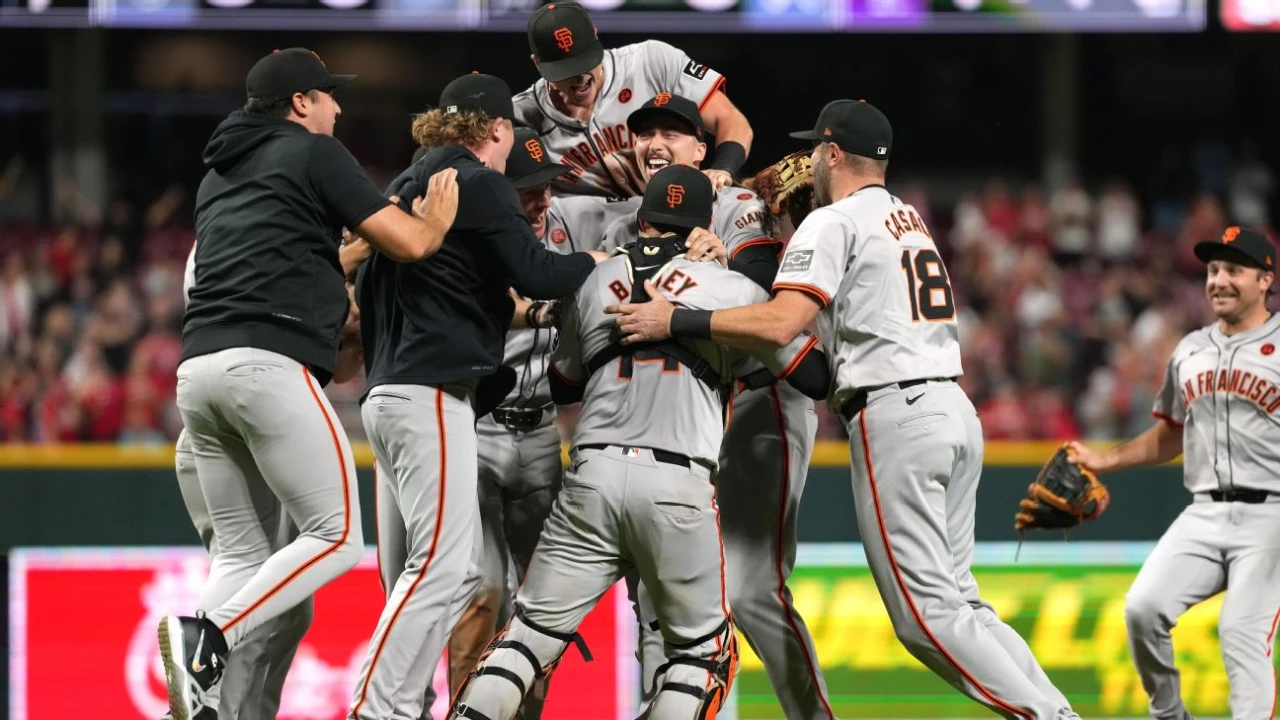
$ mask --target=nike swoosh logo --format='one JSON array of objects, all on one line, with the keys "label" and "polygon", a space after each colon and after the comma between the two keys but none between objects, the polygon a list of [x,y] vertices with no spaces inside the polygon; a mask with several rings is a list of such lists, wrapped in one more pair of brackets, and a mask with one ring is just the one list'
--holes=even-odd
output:
[{"label": "nike swoosh logo", "polygon": [[924,393],[922,393],[914,397],[906,399],[906,402],[908,405],[912,405],[922,397]]},{"label": "nike swoosh logo", "polygon": [[202,672],[205,666],[201,665],[199,659],[205,637],[205,632],[203,629],[200,634],[191,665],[192,670],[197,673]]}]

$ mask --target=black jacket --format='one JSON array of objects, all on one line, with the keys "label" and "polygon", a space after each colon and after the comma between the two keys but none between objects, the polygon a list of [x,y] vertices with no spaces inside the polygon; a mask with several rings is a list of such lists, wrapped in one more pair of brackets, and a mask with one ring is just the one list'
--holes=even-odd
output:
[{"label": "black jacket", "polygon": [[424,194],[430,175],[448,166],[458,169],[459,201],[457,216],[438,253],[417,263],[397,264],[377,254],[362,266],[357,278],[357,301],[360,311],[368,390],[380,384],[438,384],[491,376],[501,367],[506,333],[514,307],[508,288],[533,299],[556,299],[573,293],[595,269],[594,259],[584,253],[562,255],[548,251],[531,230],[512,184],[501,174],[487,168],[469,150],[452,145],[431,150],[401,174],[387,191],[400,197],[406,208],[413,198]]},{"label": "black jacket", "polygon": [[183,325],[183,360],[233,347],[252,347],[277,352],[306,365],[323,385],[331,379],[341,329],[349,308],[338,252],[343,227],[353,228],[389,204],[340,142],[332,137],[313,133],[291,121],[236,111],[217,127],[203,154],[208,171],[197,192],[195,216],[196,231],[195,280]]}]

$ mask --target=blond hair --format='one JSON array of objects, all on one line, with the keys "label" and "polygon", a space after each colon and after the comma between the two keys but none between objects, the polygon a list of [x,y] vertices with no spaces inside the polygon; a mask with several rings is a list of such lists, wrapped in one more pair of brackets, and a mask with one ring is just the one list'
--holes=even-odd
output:
[{"label": "blond hair", "polygon": [[411,130],[411,134],[415,141],[425,148],[432,148],[448,145],[457,145],[467,147],[480,147],[489,139],[491,131],[491,120],[484,112],[470,111],[447,113],[438,108],[429,110],[414,117]]}]

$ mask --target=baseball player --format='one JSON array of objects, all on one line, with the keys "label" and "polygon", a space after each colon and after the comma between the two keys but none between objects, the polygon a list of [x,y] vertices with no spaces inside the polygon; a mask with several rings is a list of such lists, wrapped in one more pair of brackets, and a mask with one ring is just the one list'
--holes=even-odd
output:
[{"label": "baseball player", "polygon": [[[218,717],[228,719],[274,718],[279,708],[284,681],[299,643],[309,627],[313,616],[313,601],[309,596],[292,609],[269,621],[248,636],[228,662],[222,682],[210,693],[209,706],[216,709]],[[184,428],[178,437],[175,450],[175,467],[180,493],[195,528],[211,558],[216,557],[218,550],[208,509],[200,489],[200,483],[188,434]],[[253,499],[260,518],[263,533],[271,539],[271,549],[274,553],[296,538],[297,529],[282,510],[279,500],[262,485]],[[195,247],[194,243],[185,268],[183,290],[185,302],[189,302],[191,289],[195,282]]]},{"label": "baseball player", "polygon": [[945,266],[919,213],[888,193],[883,183],[893,136],[886,116],[864,101],[838,100],[824,107],[813,130],[791,134],[816,143],[811,157],[817,208],[791,238],[774,284],[775,297],[770,302],[726,310],[676,309],[662,297],[612,307],[627,345],[670,337],[709,340],[735,346],[785,345],[815,319],[836,380],[830,403],[847,422],[857,519],[869,565],[898,637],[917,659],[969,697],[1007,718],[1056,718],[1071,713],[1067,700],[1052,685],[1022,639],[981,599],[970,570],[974,546],[973,519],[983,451],[982,431],[972,404],[954,380],[961,372],[954,301]]},{"label": "baseball player", "polygon": [[1131,654],[1149,699],[1152,718],[1187,719],[1170,631],[1187,609],[1225,590],[1218,631],[1230,686],[1229,702],[1232,718],[1272,718],[1278,693],[1272,655],[1280,604],[1280,460],[1280,357],[1275,354],[1280,341],[1280,318],[1266,308],[1267,296],[1274,292],[1277,248],[1260,232],[1232,226],[1216,241],[1199,242],[1194,254],[1207,264],[1206,295],[1217,322],[1184,336],[1168,361],[1164,384],[1154,404],[1155,425],[1138,437],[1107,452],[1097,452],[1079,443],[1071,444],[1081,465],[1100,473],[1165,462],[1184,454],[1185,486],[1194,499],[1160,539],[1127,594],[1125,613]]},{"label": "baseball player", "polygon": [[459,193],[457,219],[431,262],[395,263],[376,255],[365,264],[358,279],[362,341],[369,369],[361,415],[379,467],[386,472],[394,497],[386,511],[406,528],[407,560],[374,631],[352,701],[350,718],[420,717],[433,664],[439,659],[450,630],[475,590],[466,581],[478,526],[476,420],[496,407],[516,383],[515,371],[502,366],[504,337],[516,310],[508,288],[541,300],[561,297],[574,291],[594,269],[596,258],[587,253],[550,253],[532,233],[511,184],[502,174],[514,141],[511,94],[504,81],[490,75],[468,74],[454,80],[443,90],[438,107],[414,119],[414,136],[430,150],[392,182],[393,192],[403,198],[418,195],[431,174],[445,168],[457,169]]},{"label": "baseball player", "polygon": [[[315,52],[295,47],[262,57],[246,77],[248,104],[218,126],[203,153],[208,171],[196,195],[195,279],[184,321],[182,361],[177,372],[177,398],[218,548],[195,616],[164,616],[157,632],[174,720],[204,720],[216,716],[209,694],[223,678],[228,656],[255,629],[292,608],[358,562],[363,547],[353,461],[346,437],[322,389],[332,377],[349,305],[339,253],[342,227],[356,231],[378,250],[399,260],[422,259],[438,249],[454,213],[448,202],[451,174],[435,179],[439,191],[430,203],[414,198],[412,215],[390,205],[331,132],[341,110],[332,93],[355,77],[331,74]],[[267,487],[299,529],[298,537],[275,553],[254,501]]]},{"label": "baseball player", "polygon": [[641,195],[644,187],[626,122],[633,109],[662,90],[695,100],[708,130],[717,137],[714,162],[705,171],[718,189],[730,183],[746,161],[752,138],[751,125],[723,92],[724,77],[666,43],[651,40],[614,49],[604,49],[585,7],[575,2],[556,2],[539,7],[529,18],[526,32],[534,63],[542,79],[514,98],[518,119],[543,137],[554,161],[571,166],[574,172],[552,182],[554,194],[584,194],[626,197]]},{"label": "baseball player", "polygon": [[[700,168],[706,153],[705,126],[696,104],[690,99],[660,91],[627,117],[627,126],[632,135],[641,175],[646,182],[652,174],[670,165],[685,165]],[[735,185],[726,185],[718,189],[710,230],[724,245],[730,268],[747,276],[768,289],[777,270],[779,240],[767,233],[763,226],[765,207],[753,191]],[[607,228],[602,248],[611,251],[633,241],[638,232],[636,213],[641,199],[637,197],[621,201],[631,209],[630,213],[615,221]]]},{"label": "baseball player", "polygon": [[[449,718],[511,719],[532,682],[554,668],[584,616],[609,587],[632,566],[651,589],[671,660],[647,716],[655,718],[714,718],[736,672],[736,647],[723,580],[723,557],[710,478],[715,469],[721,438],[719,387],[748,356],[706,343],[667,342],[641,348],[622,348],[603,306],[639,291],[640,281],[690,307],[715,307],[767,294],[748,279],[716,264],[684,259],[686,235],[710,223],[713,188],[711,181],[695,169],[677,165],[656,174],[647,189],[641,212],[644,236],[600,267],[564,308],[559,344],[553,354],[551,388],[559,404],[582,399],[582,411],[574,431],[572,462],[516,599],[515,615],[460,690]],[[801,338],[764,358],[773,372],[820,396],[829,379],[815,339]]]},{"label": "baseball player", "polygon": [[[454,630],[449,644],[450,686],[454,690],[477,663],[481,652],[510,613],[509,572],[513,571],[517,583],[521,582],[561,479],[560,434],[555,423],[556,415],[545,373],[556,330],[552,328],[526,328],[507,332],[503,364],[516,370],[516,384],[499,406],[476,423],[479,443],[478,490],[484,541],[482,586]],[[550,182],[571,168],[551,161],[540,136],[526,128],[517,128],[504,175],[512,182],[533,232],[550,251],[565,254],[598,247],[606,226],[628,207],[597,196],[549,197]],[[545,685],[540,685],[529,697],[522,714],[528,720],[537,720],[545,693]],[[434,692],[428,690],[427,707],[434,703]]]},{"label": "baseball player", "polygon": [[[762,661],[787,718],[833,718],[816,652],[802,617],[794,607],[786,583],[794,566],[796,546],[795,525],[817,429],[817,416],[813,401],[785,383],[777,384],[768,372],[749,373],[732,386],[716,484],[726,558],[728,593],[736,624]],[[704,127],[695,102],[666,92],[657,94],[627,118],[644,179],[672,164],[698,167],[705,153]],[[769,236],[762,225],[766,208],[753,191],[730,185],[720,189],[715,198],[711,230],[726,246],[730,267],[770,290],[778,267],[779,239]],[[642,693],[649,698],[656,689],[656,671],[664,662],[662,639],[646,588],[641,584],[637,596],[641,634]],[[603,248],[612,249],[628,243],[637,235],[637,215],[629,214],[609,226]]]}]

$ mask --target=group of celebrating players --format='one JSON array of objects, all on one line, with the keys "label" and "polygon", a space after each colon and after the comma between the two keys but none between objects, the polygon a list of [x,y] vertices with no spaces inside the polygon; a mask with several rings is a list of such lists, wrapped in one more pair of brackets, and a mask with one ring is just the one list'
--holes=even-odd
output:
[{"label": "group of celebrating players", "polygon": [[[577,627],[606,590],[624,578],[636,608],[645,718],[715,718],[734,681],[739,631],[760,657],[787,718],[835,718],[813,643],[787,588],[796,553],[796,520],[817,427],[815,400],[825,400],[847,423],[857,524],[871,571],[900,641],[916,658],[971,699],[1008,718],[1078,718],[1022,640],[980,596],[970,569],[984,438],[974,407],[955,381],[961,372],[955,295],[944,263],[921,215],[884,187],[894,134],[885,115],[863,100],[833,100],[797,138],[812,145],[742,181],[753,130],[723,91],[723,76],[659,40],[606,50],[582,5],[546,4],[531,15],[526,33],[541,80],[515,96],[501,78],[475,73],[456,78],[410,129],[421,150],[384,193],[375,188],[331,132],[340,110],[332,92],[355,77],[331,74],[314,52],[296,48],[266,55],[248,74],[248,105],[221,124],[203,154],[209,171],[198,193],[177,401],[186,427],[177,449],[179,488],[212,561],[209,581],[192,616],[166,616],[158,630],[173,719],[274,718],[292,655],[311,620],[311,594],[357,563],[363,543],[354,464],[345,434],[320,388],[365,373],[362,418],[376,461],[377,552],[385,602],[346,715],[353,719],[430,718],[433,669],[448,650],[451,719],[539,718],[555,666],[571,644],[591,658]],[[1235,229],[1201,248],[1219,330],[1184,350],[1202,377],[1211,347],[1231,370],[1252,361],[1250,388],[1223,380],[1222,403],[1248,402],[1260,434],[1275,433],[1275,414],[1265,414],[1280,379],[1268,342],[1280,325],[1265,309],[1276,251],[1262,234]],[[1073,461],[1101,472],[1169,458],[1206,442],[1192,428],[1201,395],[1219,413],[1214,385],[1194,390],[1172,359],[1153,435],[1104,454],[1073,445]],[[1167,630],[1196,598],[1190,590],[1129,625],[1155,717],[1183,717]],[[1207,459],[1188,488],[1218,502],[1266,506],[1272,475],[1232,472]],[[1256,704],[1272,636],[1263,632],[1228,655],[1238,717]],[[563,468],[555,406],[582,403]]]}]

